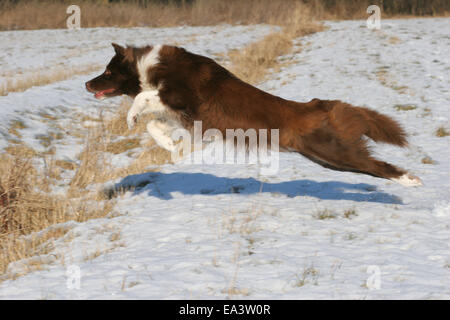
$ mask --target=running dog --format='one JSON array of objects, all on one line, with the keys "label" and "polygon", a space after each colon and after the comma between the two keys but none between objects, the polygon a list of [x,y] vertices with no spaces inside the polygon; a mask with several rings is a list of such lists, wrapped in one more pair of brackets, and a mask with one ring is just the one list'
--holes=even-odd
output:
[{"label": "running dog", "polygon": [[387,116],[370,109],[355,106],[336,100],[324,100],[314,99],[305,103],[287,100],[267,93],[241,80],[210,58],[192,53],[180,47],[165,45],[138,47],[123,47],[113,43],[115,54],[102,74],[86,83],[87,90],[95,94],[95,98],[105,98],[125,94],[135,99],[127,117],[128,127],[133,127],[140,115],[147,113],[156,113],[159,117],[148,124],[147,129],[158,144],[169,150],[174,150],[170,134],[174,128],[180,127],[190,130],[195,121],[202,121],[202,131],[212,128],[219,129],[224,135],[226,129],[268,129],[279,129],[279,146],[281,151],[296,152],[329,169],[361,173],[394,181],[406,186],[422,186],[421,180],[407,171],[386,162],[372,158],[365,136],[376,142],[388,143],[401,147],[407,146],[406,133],[396,121]]}]

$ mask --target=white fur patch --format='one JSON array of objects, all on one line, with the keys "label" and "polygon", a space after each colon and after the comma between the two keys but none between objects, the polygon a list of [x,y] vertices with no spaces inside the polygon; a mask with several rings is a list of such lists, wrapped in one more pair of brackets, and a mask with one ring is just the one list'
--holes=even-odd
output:
[{"label": "white fur patch", "polygon": [[171,152],[173,152],[176,148],[175,142],[171,139],[172,134],[175,129],[179,128],[178,124],[170,120],[159,119],[157,120],[153,120],[149,122],[147,126],[147,130],[158,145],[163,148]]},{"label": "white fur patch", "polygon": [[139,76],[140,83],[142,90],[148,90],[155,89],[150,86],[148,80],[148,69],[153,66],[160,62],[160,51],[163,46],[161,45],[154,45],[152,50],[140,58],[137,63],[137,67]]},{"label": "white fur patch", "polygon": [[167,107],[160,99],[158,90],[153,89],[141,92],[135,98],[132,106],[128,112],[127,117],[127,124],[130,129],[134,127],[138,120],[139,116],[150,113],[157,114],[161,114],[167,112]]},{"label": "white fur patch", "polygon": [[421,180],[417,177],[408,173],[405,173],[405,174],[398,178],[391,178],[391,180],[396,182],[404,186],[410,187],[417,186],[422,186],[423,184]]}]

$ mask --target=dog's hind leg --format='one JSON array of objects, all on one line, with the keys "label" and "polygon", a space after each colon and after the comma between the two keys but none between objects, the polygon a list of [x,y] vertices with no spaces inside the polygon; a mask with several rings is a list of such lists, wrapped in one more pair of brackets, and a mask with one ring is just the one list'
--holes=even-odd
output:
[{"label": "dog's hind leg", "polygon": [[360,139],[352,142],[347,142],[340,139],[334,135],[330,134],[323,130],[319,131],[302,138],[302,147],[300,153],[316,163],[333,170],[354,172],[361,173],[392,180],[406,186],[418,186],[422,185],[421,180],[406,171],[388,163],[375,159],[371,156],[364,140]]}]

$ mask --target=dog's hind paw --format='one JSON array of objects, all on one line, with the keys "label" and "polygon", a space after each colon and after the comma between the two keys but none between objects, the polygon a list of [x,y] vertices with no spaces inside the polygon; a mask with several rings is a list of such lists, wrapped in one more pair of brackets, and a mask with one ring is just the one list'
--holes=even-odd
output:
[{"label": "dog's hind paw", "polygon": [[405,186],[409,187],[422,186],[423,184],[420,178],[409,173],[406,173],[401,176],[397,178],[391,178],[391,180]]}]

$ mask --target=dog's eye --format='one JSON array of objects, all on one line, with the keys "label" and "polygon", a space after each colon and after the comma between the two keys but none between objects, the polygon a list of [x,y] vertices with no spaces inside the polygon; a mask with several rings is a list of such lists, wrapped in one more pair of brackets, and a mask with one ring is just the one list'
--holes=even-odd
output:
[{"label": "dog's eye", "polygon": [[107,70],[103,73],[106,75],[111,75],[111,71],[109,70]]}]

